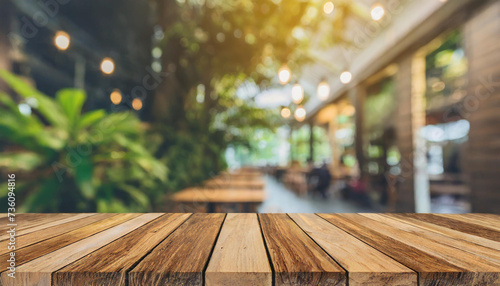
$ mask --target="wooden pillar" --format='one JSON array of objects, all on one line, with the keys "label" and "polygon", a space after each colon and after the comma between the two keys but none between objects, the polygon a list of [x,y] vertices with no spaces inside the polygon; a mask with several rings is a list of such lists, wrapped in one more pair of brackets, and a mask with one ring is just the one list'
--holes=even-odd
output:
[{"label": "wooden pillar", "polygon": [[414,181],[414,170],[413,165],[414,151],[414,144],[412,126],[412,75],[412,55],[407,55],[398,62],[398,71],[395,77],[396,83],[396,102],[397,104],[395,117],[396,121],[396,131],[397,145],[402,158],[400,164],[401,172],[397,179],[397,189],[395,210],[398,212],[415,212]]},{"label": "wooden pillar", "polygon": [[310,130],[309,147],[309,160],[314,163],[314,124],[312,119],[309,124]]},{"label": "wooden pillar", "polygon": [[429,175],[427,169],[427,152],[426,139],[422,136],[420,132],[426,123],[426,102],[425,98],[426,88],[426,62],[424,53],[418,53],[412,58],[411,67],[412,72],[411,85],[411,121],[413,140],[413,165],[414,187],[415,213],[427,213],[431,212],[430,199]]},{"label": "wooden pillar", "polygon": [[500,213],[500,84],[500,37],[500,1],[491,1],[475,12],[465,25],[465,43],[469,66],[468,73],[468,92],[462,104],[457,110],[470,122],[469,140],[464,164],[462,164],[470,176],[471,204],[473,212],[481,212]]},{"label": "wooden pillar", "polygon": [[365,171],[364,173],[365,159],[363,148],[364,142],[363,144],[364,116],[364,103],[366,95],[366,91],[365,86],[359,85],[349,91],[349,96],[351,100],[354,104],[356,112],[355,113],[355,148],[356,156],[360,170],[359,169],[360,176],[364,177]]}]

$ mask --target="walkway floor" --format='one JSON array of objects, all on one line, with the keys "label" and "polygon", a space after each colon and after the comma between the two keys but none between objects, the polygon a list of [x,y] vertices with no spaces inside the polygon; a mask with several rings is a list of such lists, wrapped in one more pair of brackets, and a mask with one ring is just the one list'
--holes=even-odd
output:
[{"label": "walkway floor", "polygon": [[374,210],[361,207],[352,202],[342,200],[341,198],[333,196],[327,199],[308,196],[300,197],[270,176],[266,176],[266,194],[267,198],[257,211],[261,213],[322,213],[349,213],[374,212]]}]

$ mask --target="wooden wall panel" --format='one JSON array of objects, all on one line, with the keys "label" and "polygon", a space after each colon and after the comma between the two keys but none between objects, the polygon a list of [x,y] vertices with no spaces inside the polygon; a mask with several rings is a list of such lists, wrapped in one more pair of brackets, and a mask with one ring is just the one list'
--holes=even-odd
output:
[{"label": "wooden wall panel", "polygon": [[500,213],[500,124],[500,67],[500,1],[490,1],[490,3],[476,11],[465,25],[465,34],[466,50],[469,61],[469,87],[467,97],[462,109],[471,124],[471,129],[466,159],[470,176],[472,212],[485,212]]}]

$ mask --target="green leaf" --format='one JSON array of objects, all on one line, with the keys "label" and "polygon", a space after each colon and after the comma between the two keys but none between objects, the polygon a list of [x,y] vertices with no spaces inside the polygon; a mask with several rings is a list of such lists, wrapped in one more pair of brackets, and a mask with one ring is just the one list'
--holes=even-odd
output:
[{"label": "green leaf", "polygon": [[83,114],[80,121],[80,128],[85,128],[90,126],[94,124],[106,116],[106,111],[102,109],[98,109],[100,110],[96,110]]},{"label": "green leaf", "polygon": [[57,100],[62,108],[63,111],[66,115],[69,121],[69,128],[75,128],[77,123],[80,118],[81,113],[83,105],[86,99],[86,95],[84,91],[76,89],[63,89],[58,91],[56,95]]},{"label": "green leaf", "polygon": [[137,188],[129,185],[121,185],[117,187],[130,195],[133,200],[139,204],[142,208],[146,209],[150,207],[150,202],[148,196],[142,192]]},{"label": "green leaf", "polygon": [[54,125],[58,126],[67,127],[67,119],[61,109],[59,105],[51,98],[32,87],[26,82],[20,78],[9,72],[4,70],[0,69],[0,76],[16,93],[25,98],[29,98],[31,97],[37,100],[38,104],[38,110],[48,121]]},{"label": "green leaf", "polygon": [[76,165],[75,170],[75,179],[78,186],[82,195],[87,199],[93,199],[95,196],[95,190],[92,182],[93,170],[93,165],[90,157],[82,157],[80,162]]},{"label": "green leaf", "polygon": [[0,154],[0,167],[4,167],[11,171],[20,170],[29,171],[33,170],[41,164],[44,160],[42,156],[38,154],[30,152],[25,152],[21,153],[8,153]]},{"label": "green leaf", "polygon": [[31,192],[22,206],[21,210],[27,212],[42,212],[54,209],[58,204],[58,198],[57,194],[59,190],[60,184],[55,177],[44,181],[40,182],[39,187],[32,194]]}]

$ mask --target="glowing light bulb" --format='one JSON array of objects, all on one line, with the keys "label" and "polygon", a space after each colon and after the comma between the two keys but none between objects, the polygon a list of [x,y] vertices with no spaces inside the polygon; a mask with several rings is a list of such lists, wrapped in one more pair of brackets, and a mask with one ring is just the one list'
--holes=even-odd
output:
[{"label": "glowing light bulb", "polygon": [[300,84],[295,84],[292,88],[292,101],[296,104],[298,104],[303,100],[304,96],[304,91]]},{"label": "glowing light bulb", "polygon": [[352,79],[352,75],[349,71],[345,71],[341,73],[340,77],[340,81],[344,84],[345,84],[349,83]]},{"label": "glowing light bulb", "polygon": [[334,9],[334,5],[333,2],[329,1],[324,4],[323,9],[325,14],[330,14],[332,13]]},{"label": "glowing light bulb", "polygon": [[370,13],[373,20],[378,21],[384,17],[385,11],[382,5],[378,4],[375,4],[372,8]]},{"label": "glowing light bulb", "polygon": [[115,66],[113,60],[110,58],[104,58],[101,63],[101,71],[106,74],[111,74],[114,72]]},{"label": "glowing light bulb", "polygon": [[281,116],[286,119],[288,119],[291,115],[291,110],[289,108],[285,107],[283,108],[282,108],[281,112]]},{"label": "glowing light bulb", "polygon": [[317,91],[318,98],[323,101],[325,100],[329,97],[330,93],[330,89],[329,85],[326,81],[322,81],[318,86]]},{"label": "glowing light bulb", "polygon": [[115,89],[110,95],[110,99],[113,104],[117,105],[122,102],[122,97],[121,92],[117,89]]},{"label": "glowing light bulb", "polygon": [[291,72],[289,68],[285,65],[286,66],[281,67],[279,71],[278,72],[279,79],[281,84],[283,85],[288,83],[290,80],[291,76]]},{"label": "glowing light bulb", "polygon": [[134,98],[132,102],[132,106],[134,110],[139,110],[141,109],[143,105],[142,101],[138,98]]},{"label": "glowing light bulb", "polygon": [[63,31],[58,31],[55,36],[54,39],[54,43],[56,47],[60,50],[64,51],[64,50],[68,49],[68,48],[70,44],[70,35]]},{"label": "glowing light bulb", "polygon": [[306,115],[306,110],[302,107],[301,106],[297,108],[294,114],[295,119],[300,122],[301,122],[305,119]]}]

